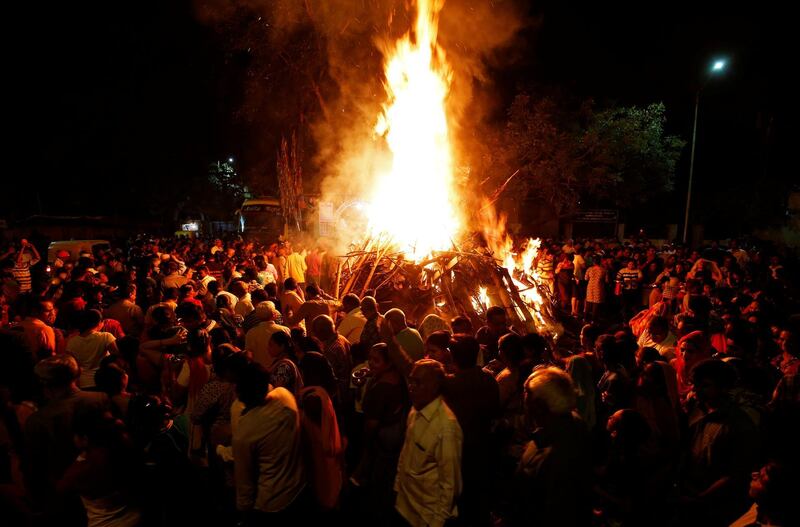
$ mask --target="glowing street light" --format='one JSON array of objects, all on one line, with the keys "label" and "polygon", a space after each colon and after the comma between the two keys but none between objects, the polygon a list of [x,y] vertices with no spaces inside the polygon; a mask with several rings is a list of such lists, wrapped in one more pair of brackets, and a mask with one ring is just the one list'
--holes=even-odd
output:
[{"label": "glowing street light", "polygon": [[720,74],[726,70],[728,60],[719,58],[715,60],[712,64],[705,81],[696,92],[694,118],[692,138],[692,143],[689,172],[689,177],[685,213],[683,235],[682,239],[683,243],[687,243],[691,196],[693,177],[693,171],[695,155],[697,123],[699,110],[700,95],[703,88],[710,78],[716,74]]}]

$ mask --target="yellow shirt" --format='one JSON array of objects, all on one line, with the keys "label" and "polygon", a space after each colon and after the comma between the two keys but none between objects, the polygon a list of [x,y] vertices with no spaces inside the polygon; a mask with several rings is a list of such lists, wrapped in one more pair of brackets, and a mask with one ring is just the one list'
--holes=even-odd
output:
[{"label": "yellow shirt", "polygon": [[286,258],[287,273],[289,277],[294,278],[297,283],[300,284],[305,283],[305,274],[307,267],[304,254],[294,252]]},{"label": "yellow shirt", "polygon": [[460,493],[462,484],[461,475],[462,432],[455,415],[439,396],[420,411],[412,410],[409,414],[404,444],[400,455],[394,488],[397,493],[396,510],[414,527],[422,526],[441,527],[449,519],[457,516],[456,499]]}]

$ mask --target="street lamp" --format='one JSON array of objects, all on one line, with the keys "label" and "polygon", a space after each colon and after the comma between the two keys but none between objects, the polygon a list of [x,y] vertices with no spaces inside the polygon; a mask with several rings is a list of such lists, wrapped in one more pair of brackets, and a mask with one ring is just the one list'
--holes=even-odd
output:
[{"label": "street lamp", "polygon": [[710,68],[706,79],[697,90],[695,100],[694,116],[690,162],[688,187],[685,210],[684,226],[682,239],[684,244],[687,242],[692,185],[696,143],[696,136],[700,97],[701,92],[706,83],[713,75],[723,73],[727,66],[727,60],[723,59],[717,59],[712,64]]}]

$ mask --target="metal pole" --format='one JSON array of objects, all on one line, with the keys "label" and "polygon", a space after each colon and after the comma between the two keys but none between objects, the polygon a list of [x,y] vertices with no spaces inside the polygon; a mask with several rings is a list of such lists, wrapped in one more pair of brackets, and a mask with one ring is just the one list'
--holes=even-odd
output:
[{"label": "metal pole", "polygon": [[693,177],[693,171],[695,155],[697,122],[700,98],[700,90],[698,90],[696,94],[693,128],[691,154],[690,158],[689,177],[685,211],[683,235],[682,242],[687,244],[688,234],[689,218],[691,197]]}]

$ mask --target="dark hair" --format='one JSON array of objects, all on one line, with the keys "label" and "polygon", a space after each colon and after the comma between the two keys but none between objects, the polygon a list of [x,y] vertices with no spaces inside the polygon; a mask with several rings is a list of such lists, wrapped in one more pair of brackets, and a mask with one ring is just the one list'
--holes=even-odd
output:
[{"label": "dark hair", "polygon": [[176,316],[182,319],[188,319],[197,321],[201,321],[205,319],[205,314],[202,307],[191,301],[185,301],[178,305],[175,311]]},{"label": "dark hair", "polygon": [[344,308],[348,311],[358,308],[360,305],[360,300],[357,295],[353,293],[349,293],[343,297],[341,303],[343,308]]},{"label": "dark hair", "polygon": [[95,373],[94,379],[97,387],[100,391],[104,392],[110,396],[112,396],[120,393],[122,389],[123,378],[126,373],[121,367],[114,363],[113,363],[100,367]]},{"label": "dark hair", "polygon": [[692,384],[696,386],[705,380],[710,380],[723,390],[729,390],[734,387],[736,380],[736,373],[735,369],[724,362],[716,359],[706,359],[699,362],[692,368],[691,372]]},{"label": "dark hair", "polygon": [[168,287],[164,289],[163,297],[165,301],[168,300],[174,300],[178,298],[179,296],[178,292],[179,294],[178,288],[174,287]]},{"label": "dark hair", "polygon": [[102,322],[103,318],[99,310],[90,309],[82,312],[78,319],[78,329],[81,333],[95,328]]},{"label": "dark hair", "polygon": [[314,285],[313,283],[306,286],[306,293],[308,297],[314,297],[319,295],[320,293],[319,287],[315,284]]},{"label": "dark hair", "polygon": [[507,359],[510,365],[516,366],[520,364],[524,358],[524,352],[522,338],[518,335],[514,333],[507,333],[498,339],[498,349]]},{"label": "dark hair", "polygon": [[294,342],[289,334],[288,334],[283,331],[276,331],[271,335],[270,340],[274,342],[282,348],[292,361],[296,363],[297,361],[296,353],[294,347]]},{"label": "dark hair", "polygon": [[284,290],[292,290],[296,289],[297,285],[297,283],[295,279],[291,277],[285,279],[284,284]]},{"label": "dark hair", "polygon": [[216,304],[217,308],[223,308],[230,307],[232,302],[229,296],[227,295],[221,294],[216,297]]},{"label": "dark hair", "polygon": [[463,315],[459,315],[451,320],[451,327],[454,333],[469,334],[473,333],[473,327],[472,323],[469,318]]},{"label": "dark hair", "polygon": [[637,354],[640,354],[641,362],[647,364],[660,360],[661,356],[658,350],[652,347],[644,347],[637,351]]},{"label": "dark hair", "polygon": [[218,377],[224,376],[228,370],[228,365],[232,356],[236,353],[235,348],[229,344],[223,344],[214,348],[212,352],[212,364],[214,372]]},{"label": "dark hair", "polygon": [[497,306],[492,306],[487,309],[486,316],[487,322],[493,318],[501,316],[505,316],[505,311],[503,307]]},{"label": "dark hair", "polygon": [[238,399],[244,404],[246,408],[251,408],[263,404],[268,393],[269,381],[269,374],[259,363],[250,363],[237,373],[236,388]]},{"label": "dark hair", "polygon": [[522,347],[524,352],[528,354],[535,364],[541,363],[544,359],[545,352],[547,348],[547,342],[545,338],[537,333],[529,333],[521,338]]},{"label": "dark hair", "polygon": [[380,354],[383,361],[391,366],[394,366],[389,356],[389,350],[388,345],[382,342],[378,342],[372,346],[371,351],[374,351]]},{"label": "dark hair", "polygon": [[440,348],[445,349],[450,345],[451,340],[451,336],[449,332],[444,330],[440,330],[431,333],[426,340],[426,343],[429,343]]},{"label": "dark hair", "polygon": [[300,362],[299,367],[305,386],[321,386],[333,397],[336,393],[336,376],[328,360],[320,352],[307,352]]},{"label": "dark hair", "polygon": [[302,336],[301,338],[297,339],[297,343],[301,351],[306,353],[313,352],[321,352],[322,348],[322,344],[316,337],[306,336]]},{"label": "dark hair", "polygon": [[151,314],[153,319],[157,325],[164,325],[170,323],[172,323],[172,319],[171,315],[174,313],[170,307],[165,305],[159,305],[154,308]]},{"label": "dark hair", "polygon": [[264,290],[266,293],[268,298],[271,297],[276,297],[277,295],[278,287],[277,289],[277,284],[275,282],[271,282],[264,285]]},{"label": "dark hair", "polygon": [[478,355],[480,351],[480,346],[477,339],[469,335],[463,334],[455,334],[451,339],[449,347],[454,362],[460,370],[466,369],[476,366]]},{"label": "dark hair", "polygon": [[267,293],[264,289],[256,289],[251,292],[251,301],[254,306],[261,302],[266,301],[270,298]]},{"label": "dark hair", "polygon": [[208,350],[211,340],[209,333],[204,329],[197,329],[189,332],[187,342],[186,353],[188,357],[199,357],[204,355]]}]

